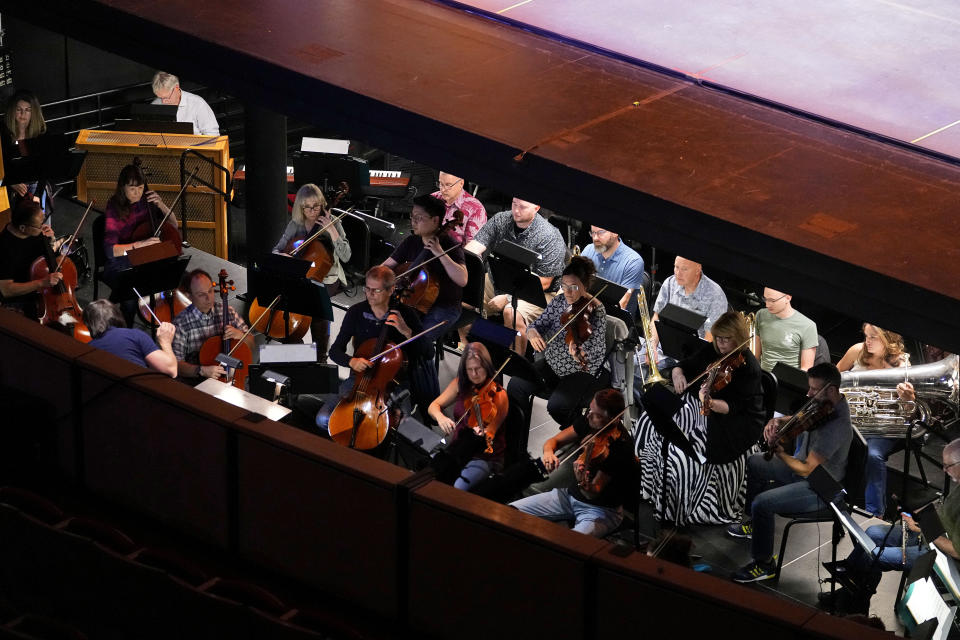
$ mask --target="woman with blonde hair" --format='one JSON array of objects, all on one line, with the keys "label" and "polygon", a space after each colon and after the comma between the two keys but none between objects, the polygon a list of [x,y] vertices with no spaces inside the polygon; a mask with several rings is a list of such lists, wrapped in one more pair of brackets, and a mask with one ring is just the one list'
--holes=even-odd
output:
[{"label": "woman with blonde hair", "polygon": [[[837,364],[839,371],[875,370],[905,366],[909,366],[909,354],[905,352],[903,341],[900,335],[865,322],[862,327],[864,340],[851,346]],[[899,438],[870,437],[866,439],[868,452],[865,471],[866,484],[864,497],[866,510],[877,517],[883,518],[886,507],[886,463],[891,453],[903,448],[903,440]],[[897,385],[898,396],[905,401],[913,401],[915,397],[913,386],[908,382],[903,382]]]},{"label": "woman with blonde hair", "polygon": [[[5,165],[12,159],[31,155],[31,146],[29,141],[47,133],[47,127],[38,98],[34,93],[24,90],[19,90],[11,97],[6,108],[2,130],[2,152]],[[41,190],[36,183],[27,184],[18,183],[8,185],[11,208],[29,192],[41,199],[41,206],[46,214],[50,214],[49,201],[52,197],[52,192],[46,183]]]},{"label": "woman with blonde hair", "polygon": [[315,184],[309,183],[301,186],[296,195],[291,213],[291,217],[281,237],[273,248],[274,253],[285,255],[289,244],[297,238],[307,239],[324,226],[328,228],[313,242],[321,242],[333,258],[333,265],[321,283],[317,283],[316,312],[311,315],[311,336],[317,347],[318,362],[326,362],[329,341],[330,323],[333,319],[333,312],[328,287],[335,287],[337,283],[346,284],[342,263],[351,260],[351,248],[340,220],[328,227],[332,220],[327,202],[321,190]]}]

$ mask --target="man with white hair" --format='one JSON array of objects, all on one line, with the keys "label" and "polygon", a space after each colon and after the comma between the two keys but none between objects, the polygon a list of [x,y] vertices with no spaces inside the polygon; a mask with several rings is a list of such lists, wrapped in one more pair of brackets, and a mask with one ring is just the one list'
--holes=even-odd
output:
[{"label": "man with white hair", "polygon": [[220,136],[219,125],[211,108],[204,99],[197,95],[181,89],[177,76],[159,70],[155,75],[152,82],[152,88],[156,98],[152,103],[177,106],[177,122],[192,122],[194,135]]}]

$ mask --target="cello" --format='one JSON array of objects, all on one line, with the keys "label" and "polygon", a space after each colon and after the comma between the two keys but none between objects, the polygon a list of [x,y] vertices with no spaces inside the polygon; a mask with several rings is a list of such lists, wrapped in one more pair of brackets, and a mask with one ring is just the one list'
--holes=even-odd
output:
[{"label": "cello", "polygon": [[[230,324],[230,317],[228,301],[229,291],[236,290],[232,280],[227,281],[227,271],[222,268],[218,275],[218,285],[222,303],[222,322],[219,334],[206,339],[200,350],[199,361],[201,365],[218,365],[217,356],[225,354],[241,361],[242,365],[233,372],[231,383],[240,389],[244,389],[249,366],[252,361],[252,353],[250,347],[245,343],[243,338],[236,340],[236,344],[232,344],[233,340],[223,337],[226,329]],[[250,332],[252,328],[244,334],[244,339]]]},{"label": "cello", "polygon": [[[333,255],[319,237],[350,211],[346,210],[334,218],[328,223],[308,237],[293,237],[283,251],[290,256],[300,258],[312,263],[306,274],[307,277],[323,285],[323,280],[332,268],[334,261]],[[281,340],[300,341],[313,321],[311,316],[281,311],[276,311],[263,318],[263,309],[256,297],[249,306],[248,319],[257,330],[274,339]],[[334,199],[334,207],[348,190],[348,189],[342,189]],[[253,317],[262,318],[254,324]]]},{"label": "cello", "polygon": [[[425,266],[464,245],[456,243],[441,253],[419,261],[416,259],[398,264],[392,268],[397,275],[397,284],[401,302],[414,308],[422,314],[426,314],[432,307],[439,295],[440,285],[437,278]],[[440,225],[432,235],[439,240],[446,233],[462,223],[463,213],[457,208],[453,218]],[[418,258],[428,251],[424,248]]]},{"label": "cello", "polygon": [[71,335],[80,342],[87,343],[92,340],[89,330],[82,320],[82,310],[76,298],[74,291],[78,283],[78,276],[76,266],[67,256],[93,204],[91,200],[77,227],[68,241],[61,248],[61,258],[56,258],[50,238],[46,238],[44,244],[45,254],[34,261],[30,268],[31,279],[47,279],[51,273],[60,272],[63,277],[57,285],[43,288],[41,293],[44,312],[40,320],[43,326],[60,325],[70,330]]}]

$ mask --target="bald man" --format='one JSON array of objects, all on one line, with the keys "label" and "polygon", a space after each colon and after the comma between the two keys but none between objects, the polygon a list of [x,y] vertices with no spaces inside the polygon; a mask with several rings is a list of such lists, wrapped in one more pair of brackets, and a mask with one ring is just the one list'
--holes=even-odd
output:
[{"label": "bald man", "polygon": [[674,265],[674,275],[667,278],[661,288],[654,306],[650,329],[652,336],[653,347],[655,350],[659,342],[655,323],[659,318],[659,314],[667,304],[672,304],[707,317],[704,323],[698,330],[699,337],[712,342],[710,329],[715,321],[728,310],[729,304],[721,287],[703,274],[702,265],[677,255]]}]

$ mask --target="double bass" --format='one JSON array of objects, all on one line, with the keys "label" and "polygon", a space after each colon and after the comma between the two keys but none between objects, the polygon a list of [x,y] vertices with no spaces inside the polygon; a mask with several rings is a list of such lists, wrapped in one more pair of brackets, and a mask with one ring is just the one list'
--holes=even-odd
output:
[{"label": "double bass", "polygon": [[[242,366],[235,370],[231,383],[240,389],[244,389],[249,367],[252,361],[252,353],[248,345],[241,339],[234,341],[223,336],[230,323],[230,311],[228,302],[229,292],[235,290],[232,280],[227,280],[228,274],[222,268],[218,275],[218,285],[222,303],[222,319],[219,334],[206,339],[200,350],[199,361],[202,366],[219,364],[216,359],[218,355],[223,354],[236,358],[242,362]],[[249,329],[244,337],[250,333]]]}]

